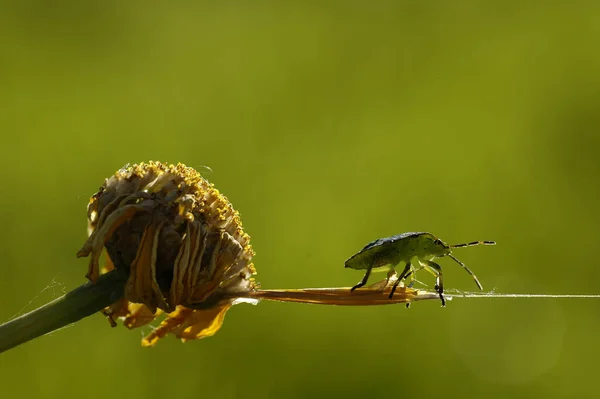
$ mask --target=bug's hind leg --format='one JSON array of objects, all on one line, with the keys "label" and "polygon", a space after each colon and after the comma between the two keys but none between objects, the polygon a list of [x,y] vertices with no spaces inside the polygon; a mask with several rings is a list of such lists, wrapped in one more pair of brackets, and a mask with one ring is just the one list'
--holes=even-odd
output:
[{"label": "bug's hind leg", "polygon": [[410,260],[406,265],[404,269],[395,282],[389,295],[389,297],[391,300],[400,282],[408,275],[411,270],[412,266]]},{"label": "bug's hind leg", "polygon": [[371,273],[373,267],[372,263],[367,270],[362,280],[354,286],[351,288],[350,292],[352,292],[358,288],[363,287],[367,282]]},{"label": "bug's hind leg", "polygon": [[443,307],[445,307],[446,303],[443,293],[444,289],[443,284],[443,274],[441,266],[434,262],[426,260],[421,260],[421,264],[425,266],[426,269],[436,276],[436,284],[434,288],[439,295]]},{"label": "bug's hind leg", "polygon": [[[410,283],[406,286],[409,288],[413,288],[415,284],[416,280],[417,281],[415,277],[415,272],[418,270],[413,270],[407,274],[404,278],[405,279],[407,279],[410,275]],[[411,302],[407,302],[406,305],[406,309],[410,308],[411,304]]]}]

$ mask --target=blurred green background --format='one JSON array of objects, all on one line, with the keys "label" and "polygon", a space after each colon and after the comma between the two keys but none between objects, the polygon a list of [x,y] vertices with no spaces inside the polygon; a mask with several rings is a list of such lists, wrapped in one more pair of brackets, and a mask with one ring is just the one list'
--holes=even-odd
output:
[{"label": "blurred green background", "polygon": [[[205,174],[238,208],[256,251],[257,280],[266,288],[351,286],[363,273],[343,268],[344,260],[373,239],[407,231],[430,231],[450,243],[484,239],[497,240],[497,247],[459,249],[456,254],[476,272],[487,291],[547,293],[598,293],[600,276],[597,235],[600,155],[600,5],[594,3],[418,2],[289,2],[167,4],[61,1],[6,4],[0,12],[0,113],[2,186],[0,247],[3,257],[0,285],[0,321],[30,310],[83,283],[88,261],[74,256],[86,238],[86,204],[105,178],[125,164],[149,160],[184,163],[213,173]],[[596,398],[600,300],[454,299],[444,310],[436,300],[405,307],[340,308],[276,303],[237,306],[228,313],[223,328],[213,338],[182,344],[171,336],[150,350],[140,347],[142,330],[111,329],[100,314],[0,355],[2,398],[210,397],[305,398],[421,397],[478,398]],[[447,288],[475,291],[473,281],[449,259],[443,259]],[[433,278],[422,272],[418,277],[431,287]]]}]

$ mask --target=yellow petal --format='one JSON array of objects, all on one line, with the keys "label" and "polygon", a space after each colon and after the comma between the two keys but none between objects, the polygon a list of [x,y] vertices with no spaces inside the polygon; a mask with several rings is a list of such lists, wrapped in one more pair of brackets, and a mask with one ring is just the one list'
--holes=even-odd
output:
[{"label": "yellow petal", "polygon": [[227,304],[213,308],[204,310],[196,310],[180,306],[173,312],[167,315],[167,318],[155,329],[152,332],[142,339],[142,346],[147,347],[155,345],[159,339],[163,337],[169,333],[173,333],[184,342],[188,340],[205,338],[214,335],[222,326],[225,314],[232,304]]},{"label": "yellow petal", "polygon": [[188,340],[199,339],[212,336],[221,328],[226,313],[232,305],[228,304],[223,306],[207,310],[195,310],[192,318],[195,322],[194,324],[189,326],[180,332],[175,332],[177,337],[181,339],[183,343]]},{"label": "yellow petal", "polygon": [[127,328],[131,329],[143,326],[150,323],[158,316],[163,312],[158,308],[154,314],[148,307],[143,304],[133,303],[128,303],[128,313],[124,317],[123,323]]}]

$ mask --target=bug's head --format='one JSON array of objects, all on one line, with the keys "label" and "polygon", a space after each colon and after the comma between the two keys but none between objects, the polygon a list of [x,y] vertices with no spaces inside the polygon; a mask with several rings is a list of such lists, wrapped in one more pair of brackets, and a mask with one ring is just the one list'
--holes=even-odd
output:
[{"label": "bug's head", "polygon": [[451,247],[447,244],[441,240],[437,238],[434,238],[431,242],[429,250],[430,250],[430,253],[436,257],[443,257],[449,255],[451,252]]}]

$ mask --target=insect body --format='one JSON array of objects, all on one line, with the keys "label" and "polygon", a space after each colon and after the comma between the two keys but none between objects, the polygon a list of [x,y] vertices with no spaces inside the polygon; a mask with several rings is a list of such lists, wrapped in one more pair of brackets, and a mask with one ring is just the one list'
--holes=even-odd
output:
[{"label": "insect body", "polygon": [[414,270],[426,269],[436,276],[436,282],[435,289],[439,294],[443,306],[445,306],[445,300],[443,296],[443,275],[441,266],[434,262],[433,259],[448,256],[461,265],[473,278],[480,290],[483,288],[477,278],[465,264],[452,255],[452,249],[462,247],[481,245],[495,245],[494,241],[478,241],[462,244],[448,245],[430,233],[422,232],[409,232],[385,238],[378,239],[368,244],[359,252],[345,261],[345,267],[360,270],[367,269],[363,279],[350,290],[352,291],[366,284],[373,269],[393,272],[399,264],[404,263],[405,267],[394,284],[389,296],[391,299],[400,281],[410,276],[414,280]]}]

